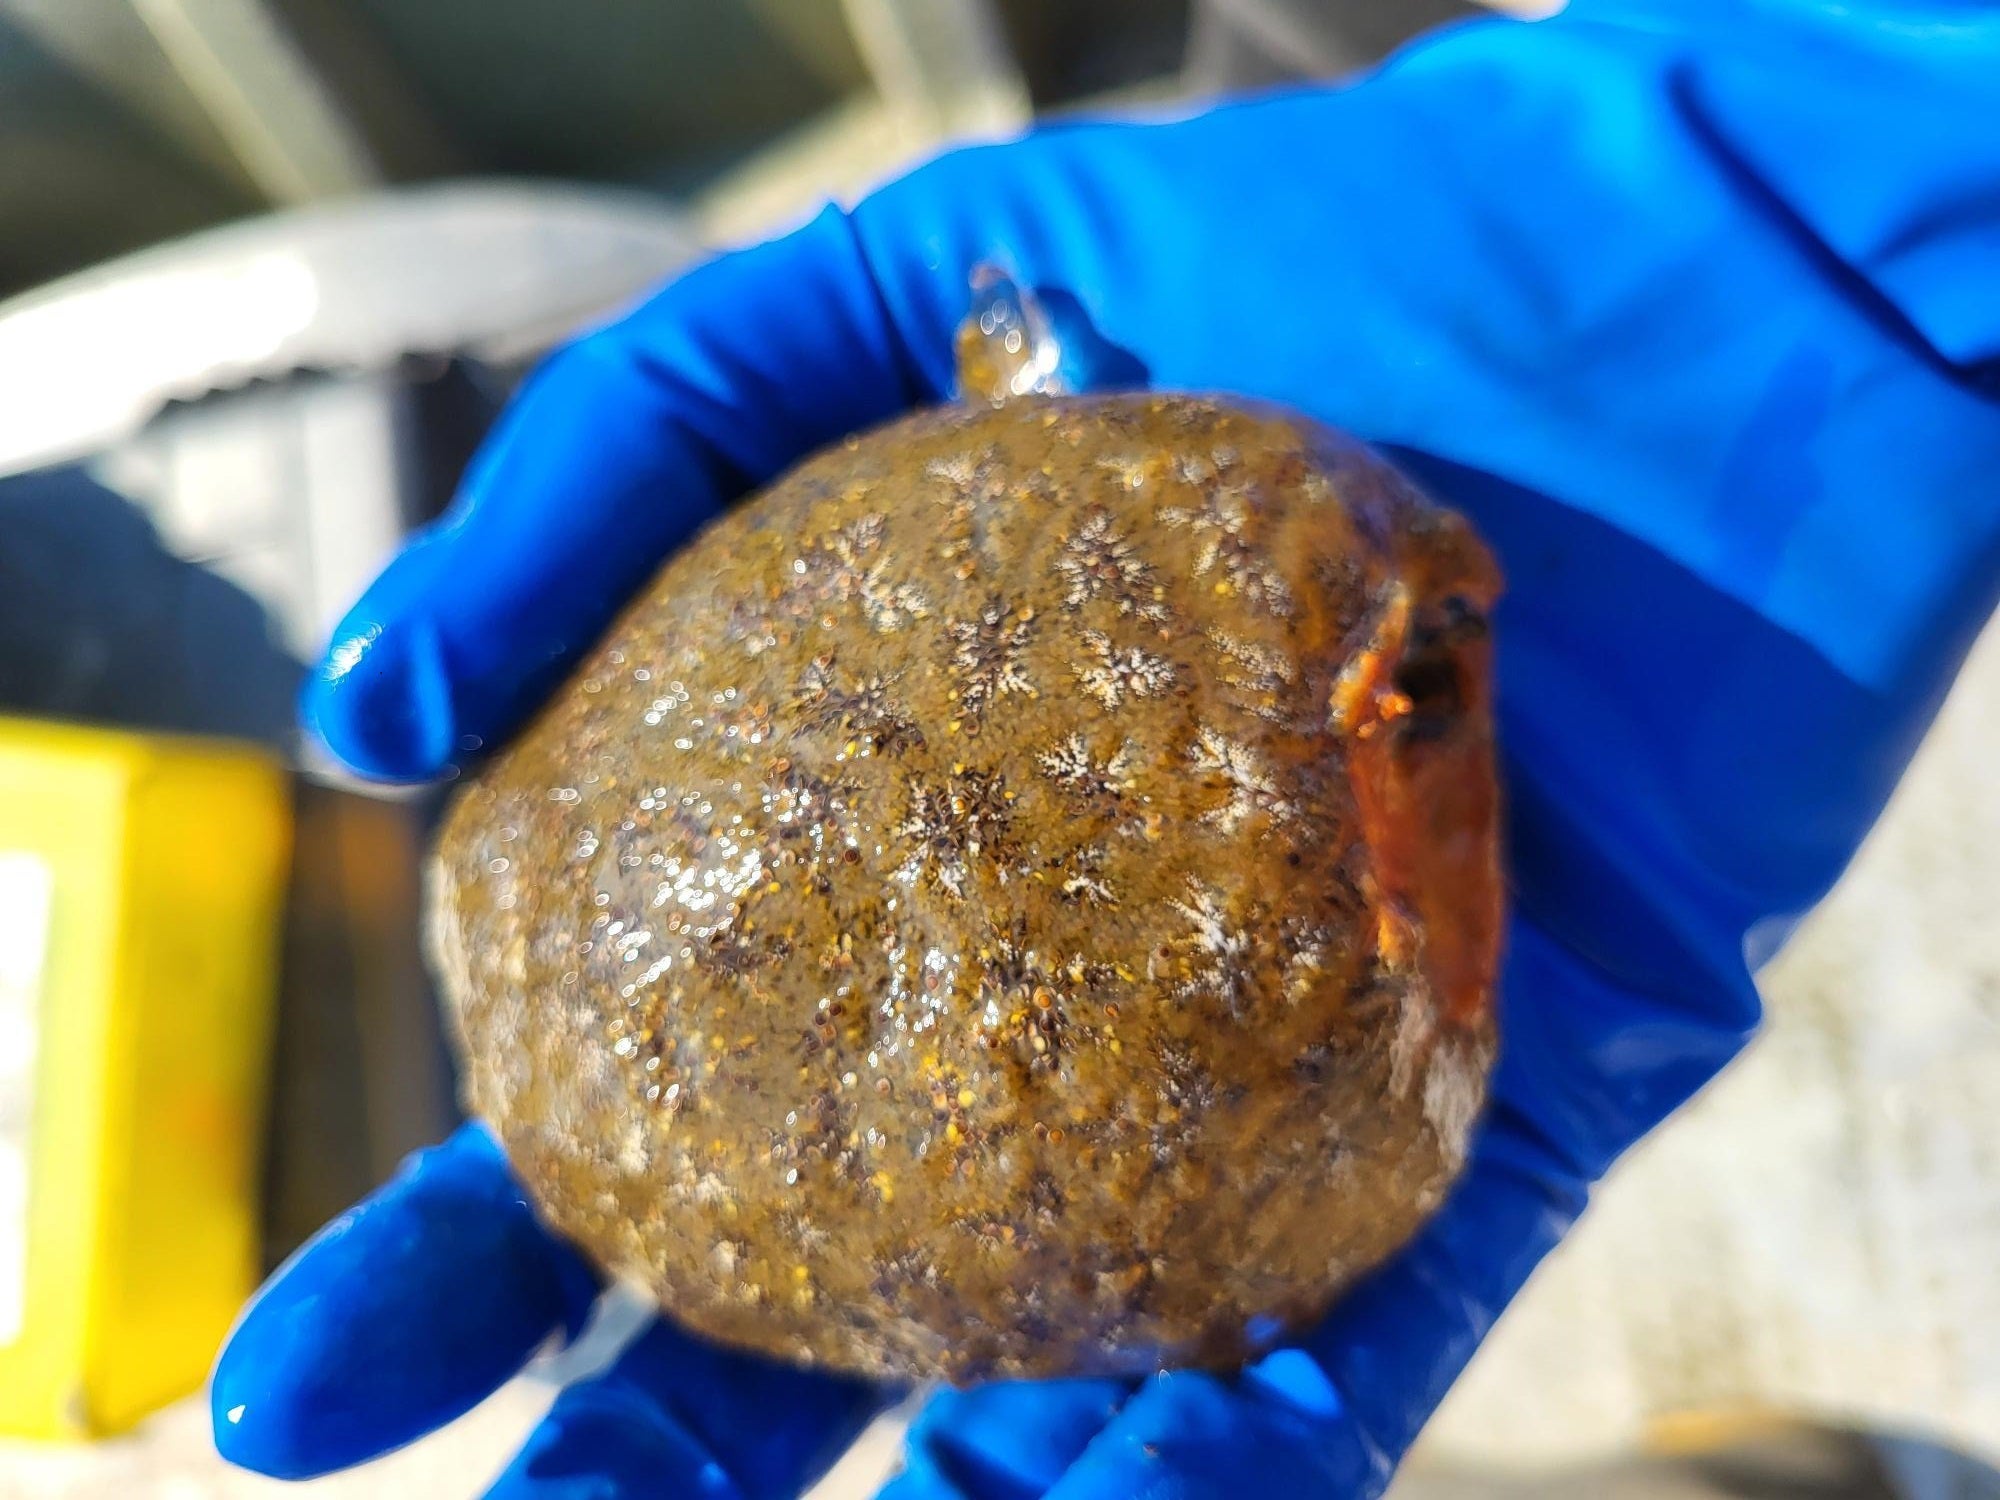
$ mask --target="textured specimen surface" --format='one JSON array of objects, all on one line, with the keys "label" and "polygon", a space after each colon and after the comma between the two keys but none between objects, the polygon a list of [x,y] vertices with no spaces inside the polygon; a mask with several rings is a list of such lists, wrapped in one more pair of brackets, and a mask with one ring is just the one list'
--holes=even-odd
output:
[{"label": "textured specimen surface", "polygon": [[1192,397],[1051,398],[918,415],[819,455],[721,520],[668,564],[535,722],[463,789],[446,821],[432,873],[433,944],[462,1042],[470,1107],[493,1124],[546,1217],[696,1330],[786,1357],[879,1374],[975,1378],[1232,1363],[1314,1312],[1412,1233],[1460,1169],[1494,1049],[1489,1000],[1501,915],[1485,618],[1498,580],[1480,543],[1365,450],[1280,411]]}]

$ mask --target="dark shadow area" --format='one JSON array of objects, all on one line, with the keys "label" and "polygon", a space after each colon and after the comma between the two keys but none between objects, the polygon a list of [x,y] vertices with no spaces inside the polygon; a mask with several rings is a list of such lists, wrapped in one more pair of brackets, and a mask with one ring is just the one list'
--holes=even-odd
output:
[{"label": "dark shadow area", "polygon": [[1130,87],[1177,72],[1185,51],[1191,6],[1188,0],[1091,0],[1053,5],[1046,0],[1001,0],[996,7],[1037,109],[1059,109],[1105,92]]},{"label": "dark shadow area", "polygon": [[1149,369],[1130,351],[1108,340],[1094,327],[1080,301],[1071,292],[1058,288],[1036,287],[1033,294],[1041,302],[1061,352],[1061,374],[1071,389],[1081,391],[1139,390],[1149,384]]},{"label": "dark shadow area", "polygon": [[70,69],[0,6],[0,224],[0,297],[77,268],[254,211],[261,205],[247,185],[214,170],[149,127],[125,105]]},{"label": "dark shadow area", "polygon": [[295,799],[295,848],[282,962],[284,989],[274,1049],[264,1197],[266,1270],[272,1269],[317,1229],[388,1178],[403,1154],[442,1139],[457,1122],[451,1068],[421,947],[419,873],[430,835],[430,802],[384,802],[301,781]]},{"label": "dark shadow area", "polygon": [[517,375],[467,358],[407,360],[402,370],[415,451],[409,461],[408,493],[404,496],[403,515],[413,528],[436,518],[449,504],[469,464],[517,383]]},{"label": "dark shadow area", "polygon": [[165,549],[145,513],[76,466],[0,479],[0,711],[145,729],[227,736],[282,749],[292,739],[293,704],[304,669],[271,639],[263,609],[245,592]]},{"label": "dark shadow area", "polygon": [[1490,13],[1468,0],[1402,0],[1391,6],[1376,0],[1202,0],[1195,8],[1188,49],[1186,81],[1195,94],[1268,87],[1307,79],[1336,77],[1373,65],[1413,37],[1441,25]]}]

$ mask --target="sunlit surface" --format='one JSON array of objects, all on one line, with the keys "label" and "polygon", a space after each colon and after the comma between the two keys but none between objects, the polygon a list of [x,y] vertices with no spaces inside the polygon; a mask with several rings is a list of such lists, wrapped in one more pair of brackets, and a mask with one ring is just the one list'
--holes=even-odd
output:
[{"label": "sunlit surface", "polygon": [[[0,323],[0,461],[13,454],[38,453],[76,423],[78,412],[100,413],[108,370],[117,369],[116,389],[134,392],[177,392],[192,371],[205,372],[211,379],[248,376],[309,325],[319,307],[320,289],[312,270],[296,256],[268,252],[225,265],[133,275],[19,310]],[[149,413],[137,404],[122,417],[135,423]],[[135,403],[155,398],[134,394]]]}]

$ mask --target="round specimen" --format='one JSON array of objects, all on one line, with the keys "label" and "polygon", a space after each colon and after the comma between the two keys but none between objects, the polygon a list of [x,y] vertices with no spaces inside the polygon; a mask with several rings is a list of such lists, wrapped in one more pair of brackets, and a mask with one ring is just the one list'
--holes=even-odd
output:
[{"label": "round specimen", "polygon": [[1460,1171],[1494,1051],[1490,996],[1501,917],[1486,621],[1498,576],[1473,534],[1362,447],[1274,409],[1183,396],[1046,398],[917,415],[821,454],[717,522],[667,564],[536,720],[460,792],[432,869],[433,943],[463,1049],[470,1107],[494,1126],[539,1210],[614,1273],[644,1282],[682,1325],[778,1356],[876,1375],[965,1379],[1232,1364],[1311,1316],[1409,1236]]}]

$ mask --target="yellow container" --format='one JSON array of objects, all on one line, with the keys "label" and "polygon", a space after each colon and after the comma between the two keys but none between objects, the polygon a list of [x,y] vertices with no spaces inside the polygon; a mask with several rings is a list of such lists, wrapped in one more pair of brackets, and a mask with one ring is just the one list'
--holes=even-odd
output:
[{"label": "yellow container", "polygon": [[198,1386],[257,1272],[256,1172],[291,817],[286,775],[268,756],[229,744],[0,720],[0,1432],[23,1436],[79,1436],[115,1431]]}]

